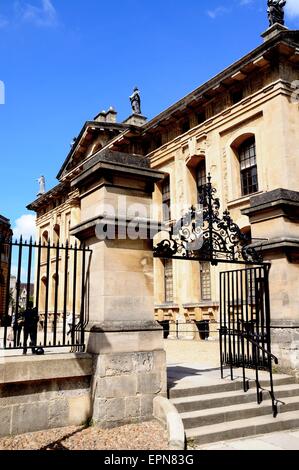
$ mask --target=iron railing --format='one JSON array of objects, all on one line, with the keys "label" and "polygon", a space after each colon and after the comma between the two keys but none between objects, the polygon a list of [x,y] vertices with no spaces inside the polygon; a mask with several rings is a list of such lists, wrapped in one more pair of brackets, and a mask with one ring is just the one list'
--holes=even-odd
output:
[{"label": "iron railing", "polygon": [[[89,267],[91,252],[84,244],[79,244],[70,245],[67,241],[65,244],[53,243],[49,241],[30,242],[24,241],[21,236],[20,241],[0,240],[0,270],[2,282],[0,293],[0,350],[22,350],[26,352],[27,347],[38,348],[70,348],[74,351],[83,351],[85,347],[85,327],[88,321],[87,312],[89,273]],[[28,335],[29,344],[23,342]]]},{"label": "iron railing", "polygon": [[250,387],[246,376],[245,368],[254,369],[258,404],[262,402],[264,389],[260,386],[259,373],[260,369],[269,372],[270,388],[269,392],[272,402],[273,416],[276,417],[278,412],[277,401],[274,394],[272,362],[278,363],[278,359],[271,353],[270,312],[269,289],[269,265],[265,264],[260,266],[220,273],[220,327],[219,331],[220,341],[220,352],[221,376],[224,377],[224,366],[229,366],[231,379],[234,379],[233,368],[243,368],[243,388],[246,393]]}]

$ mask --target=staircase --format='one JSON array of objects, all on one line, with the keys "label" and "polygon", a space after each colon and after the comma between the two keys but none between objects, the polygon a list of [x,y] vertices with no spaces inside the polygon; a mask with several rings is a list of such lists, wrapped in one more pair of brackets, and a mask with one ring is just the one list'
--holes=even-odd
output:
[{"label": "staircase", "polygon": [[261,376],[260,384],[263,389],[263,401],[259,406],[257,402],[256,389],[253,377],[249,377],[249,391],[244,394],[242,379],[231,380],[213,380],[210,385],[206,382],[201,385],[185,381],[172,386],[169,391],[169,398],[179,412],[184,424],[188,445],[195,444],[201,446],[205,444],[251,436],[295,428],[299,428],[299,385],[292,376],[274,374],[274,386],[276,399],[284,403],[278,403],[278,416],[273,418],[271,401],[269,393],[269,381],[266,374],[264,380]]}]

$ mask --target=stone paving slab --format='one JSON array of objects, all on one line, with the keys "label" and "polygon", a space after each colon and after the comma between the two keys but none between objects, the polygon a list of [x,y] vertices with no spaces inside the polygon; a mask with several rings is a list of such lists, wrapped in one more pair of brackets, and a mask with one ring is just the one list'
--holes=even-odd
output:
[{"label": "stone paving slab", "polygon": [[206,450],[210,451],[223,450],[299,450],[299,430],[291,431],[286,431],[256,436],[249,438],[218,442],[217,444],[209,444],[201,446],[190,447],[190,450]]},{"label": "stone paving slab", "polygon": [[[172,363],[168,365],[168,384],[175,389],[182,388],[206,386],[218,385],[228,381],[231,382],[230,373],[229,369],[224,369],[224,379],[221,379],[221,372],[219,367],[210,368],[208,365],[200,363],[178,363],[176,364]],[[234,380],[243,381],[242,373],[242,369],[234,369],[233,374]],[[246,379],[255,381],[255,371],[247,369],[246,372]],[[264,371],[259,371],[259,380],[269,380],[269,373]],[[275,374],[275,379],[287,377],[284,374]]]}]

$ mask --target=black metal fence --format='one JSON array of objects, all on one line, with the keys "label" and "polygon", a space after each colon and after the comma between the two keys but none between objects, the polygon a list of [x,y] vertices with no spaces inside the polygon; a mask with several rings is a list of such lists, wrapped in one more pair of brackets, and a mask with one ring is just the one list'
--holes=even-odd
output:
[{"label": "black metal fence", "polygon": [[220,345],[221,373],[223,378],[223,366],[229,366],[232,381],[233,379],[233,367],[243,369],[243,376],[244,392],[248,390],[249,386],[245,371],[246,368],[254,369],[256,377],[257,401],[260,405],[263,398],[263,391],[259,379],[259,370],[269,371],[270,377],[270,395],[272,400],[273,414],[277,416],[277,401],[274,396],[272,369],[272,362],[278,363],[277,359],[271,352],[270,311],[269,288],[269,265],[265,264],[257,267],[253,267],[220,273]]},{"label": "black metal fence", "polygon": [[19,241],[5,240],[0,240],[0,271],[1,275],[0,290],[0,349],[22,349],[25,353],[28,347],[32,347],[32,352],[41,351],[45,348],[57,348],[70,347],[74,351],[83,351],[85,347],[84,331],[88,320],[87,313],[89,270],[91,251],[83,245],[74,245],[45,242],[22,241],[22,237]]}]

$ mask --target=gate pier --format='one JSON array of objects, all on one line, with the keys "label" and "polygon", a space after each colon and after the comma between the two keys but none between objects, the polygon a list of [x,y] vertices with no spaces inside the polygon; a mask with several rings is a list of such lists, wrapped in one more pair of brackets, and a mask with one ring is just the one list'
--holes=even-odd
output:
[{"label": "gate pier", "polygon": [[88,305],[89,317],[86,329],[87,333],[87,351],[93,355],[93,365],[94,371],[92,383],[93,422],[105,427],[151,418],[153,414],[153,398],[158,395],[166,395],[166,362],[162,329],[154,319],[153,272],[153,255],[152,238],[159,229],[159,225],[151,220],[151,205],[154,183],[164,177],[163,173],[149,169],[140,157],[127,157],[127,162],[120,164],[117,154],[111,152],[108,160],[99,161],[91,168],[86,170],[72,184],[80,190],[81,216],[81,223],[72,229],[72,234],[85,243],[92,251],[90,270]]},{"label": "gate pier", "polygon": [[[271,325],[272,351],[279,359],[279,366],[281,370],[299,376],[299,317],[298,313],[299,297],[299,227],[298,223],[299,211],[299,192],[282,189],[278,189],[250,198],[250,207],[242,212],[249,216],[253,238],[260,238],[264,240],[261,245],[264,258],[270,261],[272,265],[269,276],[269,283],[271,303]],[[271,232],[271,239],[268,238]]]}]

